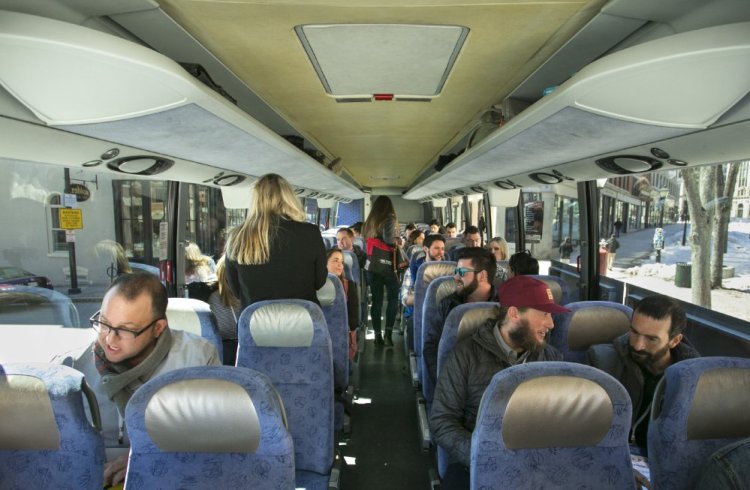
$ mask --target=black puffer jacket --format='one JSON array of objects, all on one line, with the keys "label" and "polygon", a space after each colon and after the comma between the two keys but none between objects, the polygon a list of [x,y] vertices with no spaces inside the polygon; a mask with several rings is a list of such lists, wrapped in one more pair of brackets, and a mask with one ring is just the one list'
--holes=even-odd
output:
[{"label": "black puffer jacket", "polygon": [[[449,452],[451,459],[468,467],[470,462],[471,435],[476,423],[476,419],[481,398],[492,378],[496,373],[512,365],[495,338],[493,331],[496,326],[496,320],[489,320],[471,336],[458,343],[439,375],[431,409],[430,427],[436,443]],[[562,355],[554,348],[548,345],[544,350],[530,355],[525,362],[562,360]]]}]

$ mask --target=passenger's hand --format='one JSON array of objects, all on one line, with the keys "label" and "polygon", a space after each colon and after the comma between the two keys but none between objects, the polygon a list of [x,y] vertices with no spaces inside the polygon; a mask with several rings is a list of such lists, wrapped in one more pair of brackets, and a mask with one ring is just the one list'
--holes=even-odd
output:
[{"label": "passenger's hand", "polygon": [[110,462],[106,463],[104,467],[104,486],[112,486],[124,481],[126,473],[128,461],[128,454],[119,457]]},{"label": "passenger's hand", "polygon": [[633,470],[637,486],[635,487],[639,489],[644,488],[650,490],[651,488],[650,481],[641,473],[638,470],[634,469]]}]

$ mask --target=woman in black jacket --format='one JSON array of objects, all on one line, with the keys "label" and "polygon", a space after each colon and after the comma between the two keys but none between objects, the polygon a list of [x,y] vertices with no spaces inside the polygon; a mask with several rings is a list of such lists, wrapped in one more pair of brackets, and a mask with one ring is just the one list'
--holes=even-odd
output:
[{"label": "woman in black jacket", "polygon": [[314,225],[304,222],[304,212],[292,187],[284,178],[275,174],[267,174],[260,178],[253,189],[251,207],[244,223],[229,232],[226,247],[226,273],[229,286],[244,308],[258,301],[274,299],[303,299],[318,303],[316,291],[324,285],[327,275],[325,249],[319,229]]},{"label": "woman in black jacket", "polygon": [[[383,255],[392,254],[400,239],[398,221],[391,200],[386,196],[379,196],[374,202],[368,217],[363,226],[363,235],[366,240],[368,261],[366,266],[368,283],[372,294],[371,319],[375,333],[375,345],[393,346],[391,335],[397,312],[399,287],[398,278],[392,261],[390,267],[372,268],[372,261],[373,253]],[[381,318],[384,295],[384,289],[387,293],[387,301],[385,331],[385,340],[381,332]],[[373,252],[377,247],[380,251]]]}]

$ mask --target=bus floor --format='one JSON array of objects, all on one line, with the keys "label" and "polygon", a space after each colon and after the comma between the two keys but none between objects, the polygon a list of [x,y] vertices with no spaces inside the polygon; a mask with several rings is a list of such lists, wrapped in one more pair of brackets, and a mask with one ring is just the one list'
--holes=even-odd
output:
[{"label": "bus floor", "polygon": [[419,441],[415,397],[415,391],[411,384],[402,336],[393,331],[394,347],[374,346],[370,329],[364,350],[359,359],[359,384],[356,388],[354,402],[351,409],[351,437],[343,440],[339,447],[341,454],[345,457],[341,477],[341,488],[361,490],[402,489],[430,489],[428,470],[432,461],[429,453],[422,451]]}]

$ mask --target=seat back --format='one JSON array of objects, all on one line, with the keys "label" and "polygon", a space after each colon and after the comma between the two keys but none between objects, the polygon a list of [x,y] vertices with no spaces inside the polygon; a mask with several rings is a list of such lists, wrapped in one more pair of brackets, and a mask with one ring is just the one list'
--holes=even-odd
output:
[{"label": "seat back", "polygon": [[241,314],[238,326],[239,343],[237,365],[252,368],[267,374],[279,392],[286,408],[290,432],[294,441],[296,470],[328,475],[333,461],[333,372],[331,340],[323,313],[318,305],[308,301],[287,299],[263,301],[248,306]]},{"label": "seat back", "polygon": [[[427,288],[423,305],[421,338],[415,340],[421,343],[420,350],[423,354],[418,359],[421,364],[421,371],[420,382],[422,386],[422,392],[428,404],[432,403],[434,388],[434,383],[437,379],[433,379],[429,372],[429,366],[432,365],[436,370],[437,358],[437,344],[433,353],[434,359],[427,359],[424,347],[429,334],[436,335],[438,330],[442,329],[444,320],[439,307],[441,302],[456,291],[456,284],[452,276],[444,276],[437,278],[431,282]],[[439,342],[439,336],[436,341]]]},{"label": "seat back", "polygon": [[561,362],[534,362],[508,367],[494,376],[482,398],[471,443],[471,488],[505,488],[524,489],[553,488],[600,488],[632,490],[635,484],[627,440],[632,408],[627,391],[617,380],[602,371],[585,365]]},{"label": "seat back", "polygon": [[159,268],[148,264],[139,263],[135,262],[128,262],[129,266],[133,269],[145,271],[157,276],[160,277],[160,272]]},{"label": "seat back", "polygon": [[[445,322],[438,349],[437,365],[439,378],[441,370],[457,343],[464,338],[469,337],[482,325],[488,320],[497,318],[499,308],[496,302],[476,302],[456,306],[449,314]],[[440,476],[444,476],[449,463],[449,455],[442,447],[438,446],[437,451],[438,469]]]},{"label": "seat back", "polygon": [[220,361],[223,361],[223,346],[222,341],[215,318],[208,304],[198,299],[170,297],[168,303],[166,314],[170,328],[182,330],[204,338],[210,342],[216,347]]},{"label": "seat back", "polygon": [[448,261],[438,261],[434,262],[426,262],[421,265],[418,270],[414,285],[414,314],[413,318],[414,328],[414,350],[416,357],[418,373],[421,373],[421,366],[422,346],[421,342],[422,334],[423,306],[427,288],[432,281],[438,277],[449,276],[453,275],[456,263]]},{"label": "seat back", "polygon": [[283,405],[277,392],[268,377],[254,370],[225,366],[201,366],[174,370],[154,378],[140,387],[130,399],[125,412],[125,421],[131,444],[125,487],[130,488],[294,488],[294,452],[292,440],[287,431]]},{"label": "seat back", "polygon": [[76,328],[81,326],[77,309],[69,297],[57,291],[45,288],[28,286],[3,286],[0,290],[0,323],[7,324],[44,324],[59,325]]},{"label": "seat back", "polygon": [[697,480],[704,463],[715,451],[728,444],[750,436],[750,359],[726,357],[705,357],[685,360],[668,367],[655,392],[648,432],[649,463],[653,488],[666,489],[691,489]]},{"label": "seat back", "polygon": [[554,302],[559,305],[565,305],[570,302],[570,289],[566,282],[557,276],[547,275],[529,275],[532,277],[545,283],[550,289],[553,295]]},{"label": "seat back", "polygon": [[590,346],[598,344],[608,344],[617,337],[629,331],[632,310],[629,306],[607,301],[580,301],[564,305],[572,311],[555,315],[554,320],[554,327],[550,333],[549,343],[562,353],[565,361],[581,363],[586,363],[586,351]]},{"label": "seat back", "polygon": [[358,284],[361,282],[361,272],[358,259],[356,255],[352,250],[346,250],[342,251],[345,264],[349,269],[351,276],[351,280]]},{"label": "seat back", "polygon": [[[331,340],[333,363],[334,387],[341,390],[346,390],[349,379],[348,342],[348,314],[346,304],[346,298],[342,283],[335,275],[329,273],[324,286],[316,292],[325,320]],[[350,283],[350,287],[355,286]]]},{"label": "seat back", "polygon": [[[101,489],[103,484],[104,443],[98,429],[91,426],[85,414],[82,392],[91,407],[98,407],[95,397],[86,384],[82,373],[66,366],[31,363],[0,363],[0,461],[0,488],[62,488]],[[94,409],[94,421],[99,427],[98,410]]]}]

